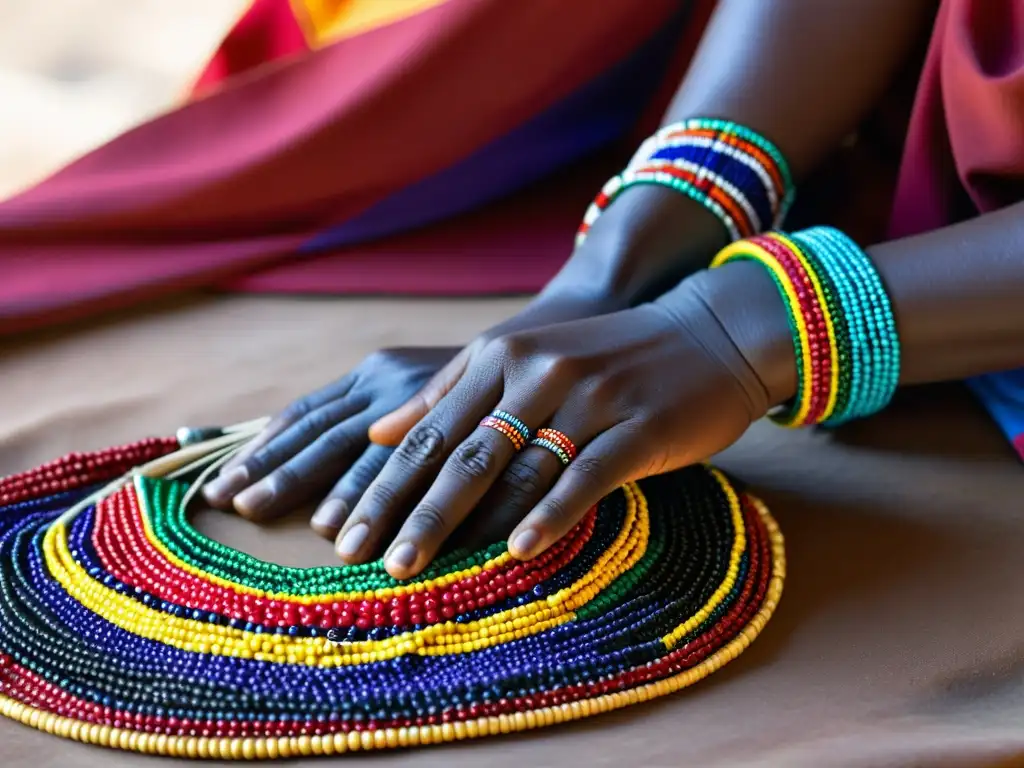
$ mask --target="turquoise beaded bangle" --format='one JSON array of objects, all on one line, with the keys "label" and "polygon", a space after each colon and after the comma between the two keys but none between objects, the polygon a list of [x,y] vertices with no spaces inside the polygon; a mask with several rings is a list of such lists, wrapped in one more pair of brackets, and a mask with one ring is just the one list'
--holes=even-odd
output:
[{"label": "turquoise beaded bangle", "polygon": [[837,410],[824,424],[832,426],[876,413],[888,405],[898,386],[900,365],[900,347],[892,306],[879,275],[867,254],[842,232],[831,227],[815,227],[791,235],[815,267],[834,287],[839,299],[848,340],[849,358],[845,363],[845,373],[849,378],[849,395],[845,403],[837,403]]}]

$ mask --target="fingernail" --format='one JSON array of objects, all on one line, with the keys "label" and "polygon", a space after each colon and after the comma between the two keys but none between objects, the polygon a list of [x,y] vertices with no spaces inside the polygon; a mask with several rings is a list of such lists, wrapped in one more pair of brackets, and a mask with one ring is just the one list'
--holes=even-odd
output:
[{"label": "fingernail", "polygon": [[349,510],[348,504],[339,499],[327,499],[315,512],[311,519],[311,526],[320,532],[330,535],[336,535]]},{"label": "fingernail", "polygon": [[236,496],[234,500],[234,505],[237,511],[244,516],[251,516],[261,512],[274,500],[275,492],[270,483],[265,480],[252,486]]},{"label": "fingernail", "polygon": [[245,466],[238,466],[222,474],[206,485],[203,491],[205,497],[212,502],[225,502],[235,493],[247,485],[249,478],[249,473]]},{"label": "fingernail", "polygon": [[512,542],[513,555],[520,558],[526,558],[531,557],[534,549],[540,541],[540,535],[533,529],[528,529],[515,536]]},{"label": "fingernail", "polygon": [[356,556],[367,539],[369,534],[369,526],[365,523],[357,523],[347,531],[343,538],[338,543],[336,547],[336,551],[339,556],[343,558],[350,558]]},{"label": "fingernail", "polygon": [[414,565],[418,557],[418,550],[411,542],[403,542],[394,548],[387,558],[387,566],[391,569],[403,571],[407,570]]}]

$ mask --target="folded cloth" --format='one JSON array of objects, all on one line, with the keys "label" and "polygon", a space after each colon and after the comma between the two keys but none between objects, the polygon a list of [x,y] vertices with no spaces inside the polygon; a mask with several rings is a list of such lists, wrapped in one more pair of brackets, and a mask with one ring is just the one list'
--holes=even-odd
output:
[{"label": "folded cloth", "polygon": [[[894,238],[925,232],[1024,200],[1024,0],[944,0],[940,8],[916,97],[895,196],[890,232]],[[983,376],[969,383],[1024,459],[1024,370]]]}]

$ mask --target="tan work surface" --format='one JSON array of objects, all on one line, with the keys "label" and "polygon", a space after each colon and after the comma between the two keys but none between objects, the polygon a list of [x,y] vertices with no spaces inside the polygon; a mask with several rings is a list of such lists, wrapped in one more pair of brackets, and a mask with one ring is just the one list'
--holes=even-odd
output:
[{"label": "tan work surface", "polygon": [[[651,766],[914,766],[1014,765],[1024,749],[1024,469],[980,409],[958,387],[910,395],[883,416],[837,433],[785,431],[762,424],[718,463],[755,487],[767,499],[787,538],[789,577],[780,609],[761,637],[738,661],[696,686],[658,702],[546,731],[398,753],[338,758],[353,763],[515,768],[526,765]],[[23,469],[73,450],[94,449],[155,434],[171,434],[178,425],[232,422],[274,411],[287,401],[343,373],[376,348],[412,344],[456,344],[517,309],[518,300],[466,301],[303,300],[249,297],[191,301],[57,334],[44,334],[0,347],[0,475]],[[200,513],[198,523],[209,535],[257,555],[294,566],[332,563],[331,545],[312,534],[301,517],[264,529],[221,513]],[[0,766],[122,766],[142,762],[142,757],[69,743],[6,721],[0,723]]]}]

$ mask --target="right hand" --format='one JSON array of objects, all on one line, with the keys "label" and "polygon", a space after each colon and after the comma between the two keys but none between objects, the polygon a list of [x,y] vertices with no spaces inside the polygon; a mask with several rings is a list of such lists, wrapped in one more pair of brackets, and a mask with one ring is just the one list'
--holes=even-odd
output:
[{"label": "right hand", "polygon": [[384,350],[368,356],[356,369],[321,389],[292,402],[203,489],[205,500],[216,508],[233,509],[249,520],[263,521],[278,517],[307,502],[320,501],[310,525],[321,535],[332,539],[393,451],[386,443],[371,443],[367,431],[375,421],[390,413],[400,413],[413,424],[462,374],[491,338],[513,330],[530,328],[600,314],[605,306],[600,301],[563,296],[537,299],[520,313],[480,336],[461,351],[457,348],[408,348]]},{"label": "right hand", "polygon": [[495,326],[476,338],[456,355],[427,382],[425,386],[398,408],[372,424],[369,431],[369,438],[374,445],[394,447],[398,445],[409,431],[455,386],[492,340],[509,334],[606,314],[624,308],[614,298],[588,294],[575,295],[553,292],[540,296],[522,311],[508,320]]}]

